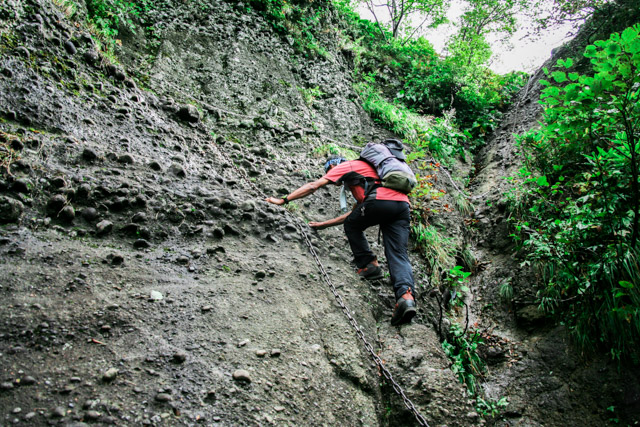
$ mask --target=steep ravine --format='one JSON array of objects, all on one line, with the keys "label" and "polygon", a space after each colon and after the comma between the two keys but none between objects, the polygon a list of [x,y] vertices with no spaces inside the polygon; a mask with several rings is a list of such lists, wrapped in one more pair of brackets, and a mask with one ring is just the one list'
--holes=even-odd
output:
[{"label": "steep ravine", "polygon": [[[507,222],[508,210],[504,195],[512,187],[505,177],[516,177],[521,166],[514,137],[538,126],[542,116],[541,106],[538,102],[543,87],[539,80],[546,78],[542,68],[552,70],[559,59],[574,58],[576,70],[584,71],[589,61],[582,54],[587,45],[640,21],[640,12],[634,3],[621,1],[593,17],[570,42],[555,50],[554,54],[529,80],[505,115],[500,128],[490,137],[476,159],[476,173],[471,185],[472,197],[477,198],[474,216],[475,224],[471,232],[474,251],[481,268],[473,278],[472,296],[472,321],[477,322],[480,330],[488,332],[491,337],[482,351],[487,358],[489,370],[483,387],[488,397],[496,399],[505,395],[510,400],[505,419],[512,425],[637,425],[640,421],[640,378],[637,367],[620,365],[605,356],[584,355],[573,345],[564,327],[555,324],[539,310],[534,297],[539,280],[531,269],[521,265],[522,259],[509,235],[512,231]],[[500,286],[508,282],[513,288],[513,300],[506,302],[500,296]]]},{"label": "steep ravine", "polygon": [[[321,32],[330,55],[304,56],[260,17],[237,3],[157,2],[159,7],[140,18],[138,31],[124,32],[117,66],[103,56],[83,26],[68,18],[60,7],[48,0],[10,1],[0,4],[0,141],[3,172],[0,191],[0,424],[35,425],[349,425],[413,425],[415,420],[379,372],[324,282],[299,230],[300,221],[332,217],[338,209],[336,188],[324,190],[295,205],[291,214],[263,202],[264,196],[282,194],[321,174],[318,150],[330,140],[352,145],[388,134],[364,113],[351,86],[351,54],[342,42],[338,18],[330,18]],[[351,267],[348,246],[340,228],[311,233],[304,225],[330,277],[373,348],[430,425],[466,426],[484,424],[450,368],[433,323],[439,310],[426,293],[420,294],[420,312],[414,324],[394,329],[388,324],[393,299],[389,285],[360,282]],[[583,366],[557,362],[569,349],[558,334],[522,330],[504,306],[491,317],[497,334],[518,345],[518,357],[496,361],[487,383],[488,394],[510,398],[509,415],[513,425],[600,425],[603,415],[593,403],[600,391],[586,378],[576,378]],[[476,239],[479,258],[492,261],[475,283],[490,288],[511,271],[509,242],[497,247],[493,238]],[[488,158],[476,181],[492,185],[502,172]],[[482,236],[505,231],[494,216],[487,212]],[[423,291],[429,289],[422,260],[410,254]],[[319,87],[323,95],[309,101],[304,90]],[[153,37],[141,27],[146,21],[157,23]],[[462,231],[460,217],[441,218]],[[614,387],[612,371],[600,381]],[[568,372],[574,376],[571,383],[559,376]]]}]

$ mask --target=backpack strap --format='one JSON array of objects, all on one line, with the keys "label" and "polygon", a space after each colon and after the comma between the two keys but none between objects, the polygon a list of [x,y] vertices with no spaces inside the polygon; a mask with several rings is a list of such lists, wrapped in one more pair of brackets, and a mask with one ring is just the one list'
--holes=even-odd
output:
[{"label": "backpack strap", "polygon": [[364,194],[363,201],[366,200],[373,190],[377,188],[382,186],[382,182],[378,177],[378,179],[371,177],[366,177],[361,179],[361,182],[364,189]]}]

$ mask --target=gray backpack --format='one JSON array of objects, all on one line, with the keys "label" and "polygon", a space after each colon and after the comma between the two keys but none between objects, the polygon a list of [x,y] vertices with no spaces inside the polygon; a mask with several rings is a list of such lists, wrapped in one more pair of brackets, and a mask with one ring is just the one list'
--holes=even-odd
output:
[{"label": "gray backpack", "polygon": [[[360,159],[370,163],[376,170],[382,182],[381,186],[393,189],[406,194],[410,193],[417,184],[417,181],[413,172],[406,162],[402,143],[394,139],[388,139],[378,143],[369,142],[360,153]],[[367,193],[374,189],[370,188]]]}]

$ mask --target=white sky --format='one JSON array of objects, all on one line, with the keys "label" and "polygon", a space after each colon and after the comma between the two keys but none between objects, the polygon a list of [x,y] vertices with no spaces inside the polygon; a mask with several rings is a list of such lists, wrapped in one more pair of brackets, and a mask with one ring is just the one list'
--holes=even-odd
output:
[{"label": "white sky", "polygon": [[[495,43],[491,46],[494,53],[489,67],[495,72],[502,74],[512,71],[523,71],[531,73],[537,70],[551,55],[552,50],[568,40],[566,35],[570,28],[568,26],[559,28],[547,30],[543,36],[536,40],[524,40],[526,30],[517,31],[510,41],[512,48]],[[456,28],[451,24],[446,24],[424,34],[424,37],[432,43],[437,52],[443,53],[444,45],[448,38],[454,34]],[[458,0],[453,0],[447,16],[451,22],[455,22],[462,12],[463,3]],[[373,16],[363,3],[357,10],[362,18],[374,21]],[[378,19],[388,19],[388,14],[383,14],[384,8],[377,8]],[[520,18],[523,23],[524,19]]]}]

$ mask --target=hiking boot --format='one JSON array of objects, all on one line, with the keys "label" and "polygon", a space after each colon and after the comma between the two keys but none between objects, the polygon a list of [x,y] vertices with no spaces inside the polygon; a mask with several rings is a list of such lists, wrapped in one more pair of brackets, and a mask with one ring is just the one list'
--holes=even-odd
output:
[{"label": "hiking boot", "polygon": [[391,326],[398,326],[402,324],[409,323],[416,314],[416,305],[411,289],[408,289],[405,294],[400,297],[397,301],[391,320]]},{"label": "hiking boot", "polygon": [[364,268],[360,268],[357,272],[360,277],[367,280],[377,280],[383,278],[382,270],[379,266],[372,264],[374,263],[370,263]]}]

